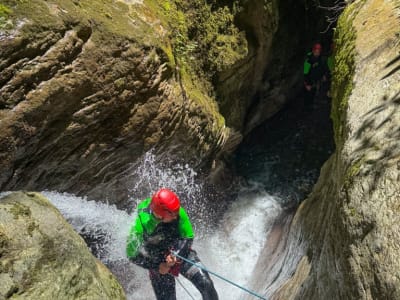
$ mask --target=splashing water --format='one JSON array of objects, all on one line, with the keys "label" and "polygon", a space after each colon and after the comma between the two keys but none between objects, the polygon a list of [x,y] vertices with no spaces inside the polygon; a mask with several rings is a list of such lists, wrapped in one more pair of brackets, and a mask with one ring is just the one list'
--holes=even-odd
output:
[{"label": "splashing water", "polygon": [[113,205],[112,206],[107,204],[93,201],[89,201],[85,198],[77,197],[71,194],[45,191],[41,193],[48,198],[60,211],[67,220],[74,228],[80,234],[91,239],[90,245],[92,250],[103,262],[108,263],[120,260],[124,260],[126,256],[125,251],[125,243],[130,224],[133,217],[128,215],[125,211],[119,210]]},{"label": "splashing water", "polygon": [[138,202],[150,196],[160,188],[166,187],[175,191],[178,195],[182,204],[192,218],[194,228],[198,236],[206,232],[211,230],[212,223],[210,221],[211,215],[216,219],[217,212],[214,210],[221,210],[225,205],[218,202],[214,195],[205,192],[201,183],[197,177],[197,173],[188,165],[175,164],[164,161],[160,162],[156,156],[149,150],[138,163],[132,165],[129,176],[131,184],[128,188],[131,197],[128,201],[128,209],[136,207]]},{"label": "splashing water", "polygon": [[196,180],[197,173],[186,164],[185,165],[177,164],[173,164],[166,162],[158,162],[156,155],[155,156],[151,150],[143,155],[143,158],[138,163],[133,165],[130,176],[134,179],[132,186],[129,187],[129,192],[137,198],[138,197],[141,199],[147,197],[161,187],[168,187],[171,189],[179,192],[182,200],[190,200],[195,201],[201,194],[202,187]]}]

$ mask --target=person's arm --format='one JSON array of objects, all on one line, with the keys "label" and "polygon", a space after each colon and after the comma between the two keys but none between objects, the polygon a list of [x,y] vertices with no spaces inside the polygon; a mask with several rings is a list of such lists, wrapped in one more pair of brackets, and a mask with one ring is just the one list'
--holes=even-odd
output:
[{"label": "person's arm", "polygon": [[144,245],[143,247],[144,241],[143,234],[144,230],[140,220],[139,215],[131,226],[128,238],[126,252],[129,260],[138,265],[144,268],[149,269],[158,269],[160,262],[153,259],[146,251]]},{"label": "person's arm", "polygon": [[312,84],[309,77],[310,72],[311,68],[311,63],[309,62],[309,58],[307,57],[304,62],[303,69],[304,81],[304,85],[308,90],[312,88],[311,87]]}]

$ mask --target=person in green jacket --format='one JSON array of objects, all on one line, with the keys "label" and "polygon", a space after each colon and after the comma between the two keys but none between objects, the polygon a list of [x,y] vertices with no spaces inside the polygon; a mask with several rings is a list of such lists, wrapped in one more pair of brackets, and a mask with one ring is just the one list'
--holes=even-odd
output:
[{"label": "person in green jacket", "polygon": [[312,48],[312,52],[308,53],[304,63],[303,74],[304,72],[304,106],[306,110],[313,110],[314,100],[317,90],[319,90],[320,86],[323,81],[326,81],[327,69],[326,61],[321,57],[322,47],[320,43],[315,43]]},{"label": "person in green jacket", "polygon": [[204,300],[218,300],[218,295],[211,279],[208,273],[197,267],[185,261],[181,261],[171,254],[172,250],[181,256],[197,263],[200,263],[197,253],[191,248],[194,237],[193,229],[189,218],[185,210],[180,205],[180,201],[178,197],[175,193],[168,189],[163,188],[158,191],[151,198],[147,198],[138,204],[138,214],[131,226],[128,239],[126,252],[129,259],[134,263],[144,268],[149,269],[149,274],[153,289],[158,300],[176,300],[175,280],[174,276],[181,274],[191,281],[200,292]]}]

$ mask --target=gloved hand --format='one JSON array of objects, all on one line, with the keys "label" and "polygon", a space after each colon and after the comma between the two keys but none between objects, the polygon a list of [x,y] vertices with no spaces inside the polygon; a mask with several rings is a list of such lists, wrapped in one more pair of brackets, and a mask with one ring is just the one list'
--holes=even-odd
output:
[{"label": "gloved hand", "polygon": [[164,262],[160,264],[159,267],[159,273],[164,275],[168,273],[170,269],[170,267],[166,264],[168,263]]},{"label": "gloved hand", "polygon": [[166,274],[171,270],[169,269],[175,265],[177,261],[176,257],[171,254],[170,254],[166,256],[165,262],[161,263],[159,266],[159,273],[162,274]]},{"label": "gloved hand", "polygon": [[169,267],[170,267],[174,266],[177,261],[177,258],[171,254],[170,253],[167,257],[166,255],[166,262]]}]

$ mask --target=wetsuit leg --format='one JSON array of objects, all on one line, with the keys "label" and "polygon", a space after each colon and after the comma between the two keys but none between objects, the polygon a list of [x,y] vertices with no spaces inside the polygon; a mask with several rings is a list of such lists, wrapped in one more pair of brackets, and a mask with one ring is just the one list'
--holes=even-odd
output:
[{"label": "wetsuit leg", "polygon": [[316,88],[314,87],[309,91],[305,89],[304,90],[304,109],[309,111],[313,109],[314,100],[316,92]]},{"label": "wetsuit leg", "polygon": [[[203,300],[218,300],[218,295],[216,291],[212,281],[208,273],[195,266],[192,265],[184,261],[181,266],[180,273],[193,283],[200,292]],[[194,250],[190,250],[188,258],[191,260],[201,264],[200,260],[197,255],[197,254]]]},{"label": "wetsuit leg", "polygon": [[150,276],[151,283],[156,296],[157,300],[176,300],[175,279],[171,274],[167,274],[163,275],[158,272],[155,270],[150,270],[149,274]]}]

